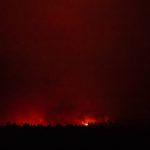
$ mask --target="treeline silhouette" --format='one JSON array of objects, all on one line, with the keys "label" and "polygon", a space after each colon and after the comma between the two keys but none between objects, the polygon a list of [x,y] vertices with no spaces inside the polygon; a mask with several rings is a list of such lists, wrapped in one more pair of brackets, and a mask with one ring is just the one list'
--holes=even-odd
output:
[{"label": "treeline silhouette", "polygon": [[26,149],[31,149],[29,148],[36,149],[40,148],[43,149],[70,149],[68,150],[77,149],[99,149],[103,148],[108,149],[115,149],[113,148],[119,149],[126,148],[126,149],[143,147],[141,148],[143,149],[146,145],[148,148],[150,137],[150,132],[149,128],[124,127],[120,125],[109,122],[110,123],[98,124],[92,124],[88,126],[78,125],[67,125],[63,126],[59,124],[55,126],[47,125],[49,126],[44,126],[41,124],[35,125],[25,124],[21,126],[18,125],[14,123],[13,124],[9,123],[8,123],[4,126],[0,126],[0,146],[4,146],[6,150],[7,149],[11,147],[11,148]]}]

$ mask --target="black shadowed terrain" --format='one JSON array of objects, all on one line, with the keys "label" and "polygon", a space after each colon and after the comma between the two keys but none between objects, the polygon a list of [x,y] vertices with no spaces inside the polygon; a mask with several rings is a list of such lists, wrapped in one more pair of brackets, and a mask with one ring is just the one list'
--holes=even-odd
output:
[{"label": "black shadowed terrain", "polygon": [[123,127],[118,125],[106,124],[94,125],[84,126],[70,125],[64,126],[58,125],[54,127],[49,126],[45,127],[41,125],[33,126],[26,124],[22,126],[18,126],[15,124],[8,125],[0,127],[0,136],[1,140],[0,143],[1,147],[4,147],[4,149],[10,149],[8,148],[15,149],[52,149],[69,149],[67,150],[76,149],[83,150],[89,149],[93,150],[102,148],[105,149],[133,149],[138,148],[143,149],[148,148],[148,147],[150,140],[150,131],[148,127],[141,127],[136,128],[130,127]]}]

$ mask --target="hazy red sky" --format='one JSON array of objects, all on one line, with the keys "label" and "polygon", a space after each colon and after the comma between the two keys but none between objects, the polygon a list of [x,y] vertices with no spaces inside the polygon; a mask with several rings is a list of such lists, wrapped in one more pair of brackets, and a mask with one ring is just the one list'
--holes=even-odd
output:
[{"label": "hazy red sky", "polygon": [[38,122],[42,119],[46,122],[73,122],[75,118],[82,118],[87,115],[93,116],[97,118],[107,116],[116,120],[146,120],[150,119],[150,109],[149,95],[150,85],[149,44],[149,25],[148,5],[141,2],[125,0],[121,1],[117,0],[33,0],[27,1],[13,0],[0,1],[0,96],[0,122],[3,123],[7,121],[19,121],[20,120]]}]

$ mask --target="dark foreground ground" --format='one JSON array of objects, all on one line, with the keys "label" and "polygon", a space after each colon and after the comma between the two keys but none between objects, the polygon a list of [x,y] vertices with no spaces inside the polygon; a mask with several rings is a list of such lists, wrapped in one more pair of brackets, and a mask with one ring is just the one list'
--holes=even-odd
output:
[{"label": "dark foreground ground", "polygon": [[0,150],[6,149],[20,149],[20,150],[24,149],[28,150],[29,149],[33,149],[52,150],[50,149],[64,150],[62,149],[70,150],[74,149],[79,150],[84,150],[91,149],[89,150],[106,149],[127,149],[125,150],[131,149],[133,150],[138,148],[139,149],[143,150],[144,149],[150,149],[150,129],[148,128],[132,128],[122,127],[104,126],[100,125],[96,126],[90,126],[86,127],[82,126],[69,126],[61,127],[63,126],[49,127],[44,127],[40,125],[36,126],[32,126],[26,125],[22,126],[10,125],[9,125],[4,127],[0,127]]}]

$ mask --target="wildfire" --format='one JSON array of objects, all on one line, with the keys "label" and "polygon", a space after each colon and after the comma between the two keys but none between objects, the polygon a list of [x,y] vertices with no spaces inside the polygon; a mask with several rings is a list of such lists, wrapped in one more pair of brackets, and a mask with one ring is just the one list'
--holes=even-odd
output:
[{"label": "wildfire", "polygon": [[82,120],[80,120],[79,124],[85,126],[93,125],[102,123],[106,123],[110,121],[110,119],[108,117],[96,118],[89,116],[84,117]]},{"label": "wildfire", "polygon": [[86,126],[90,126],[88,125],[93,124],[97,123],[97,120],[94,118],[90,117],[86,117],[81,121],[81,125]]},{"label": "wildfire", "polygon": [[82,124],[85,126],[88,126],[90,124],[86,123],[83,122]]}]

